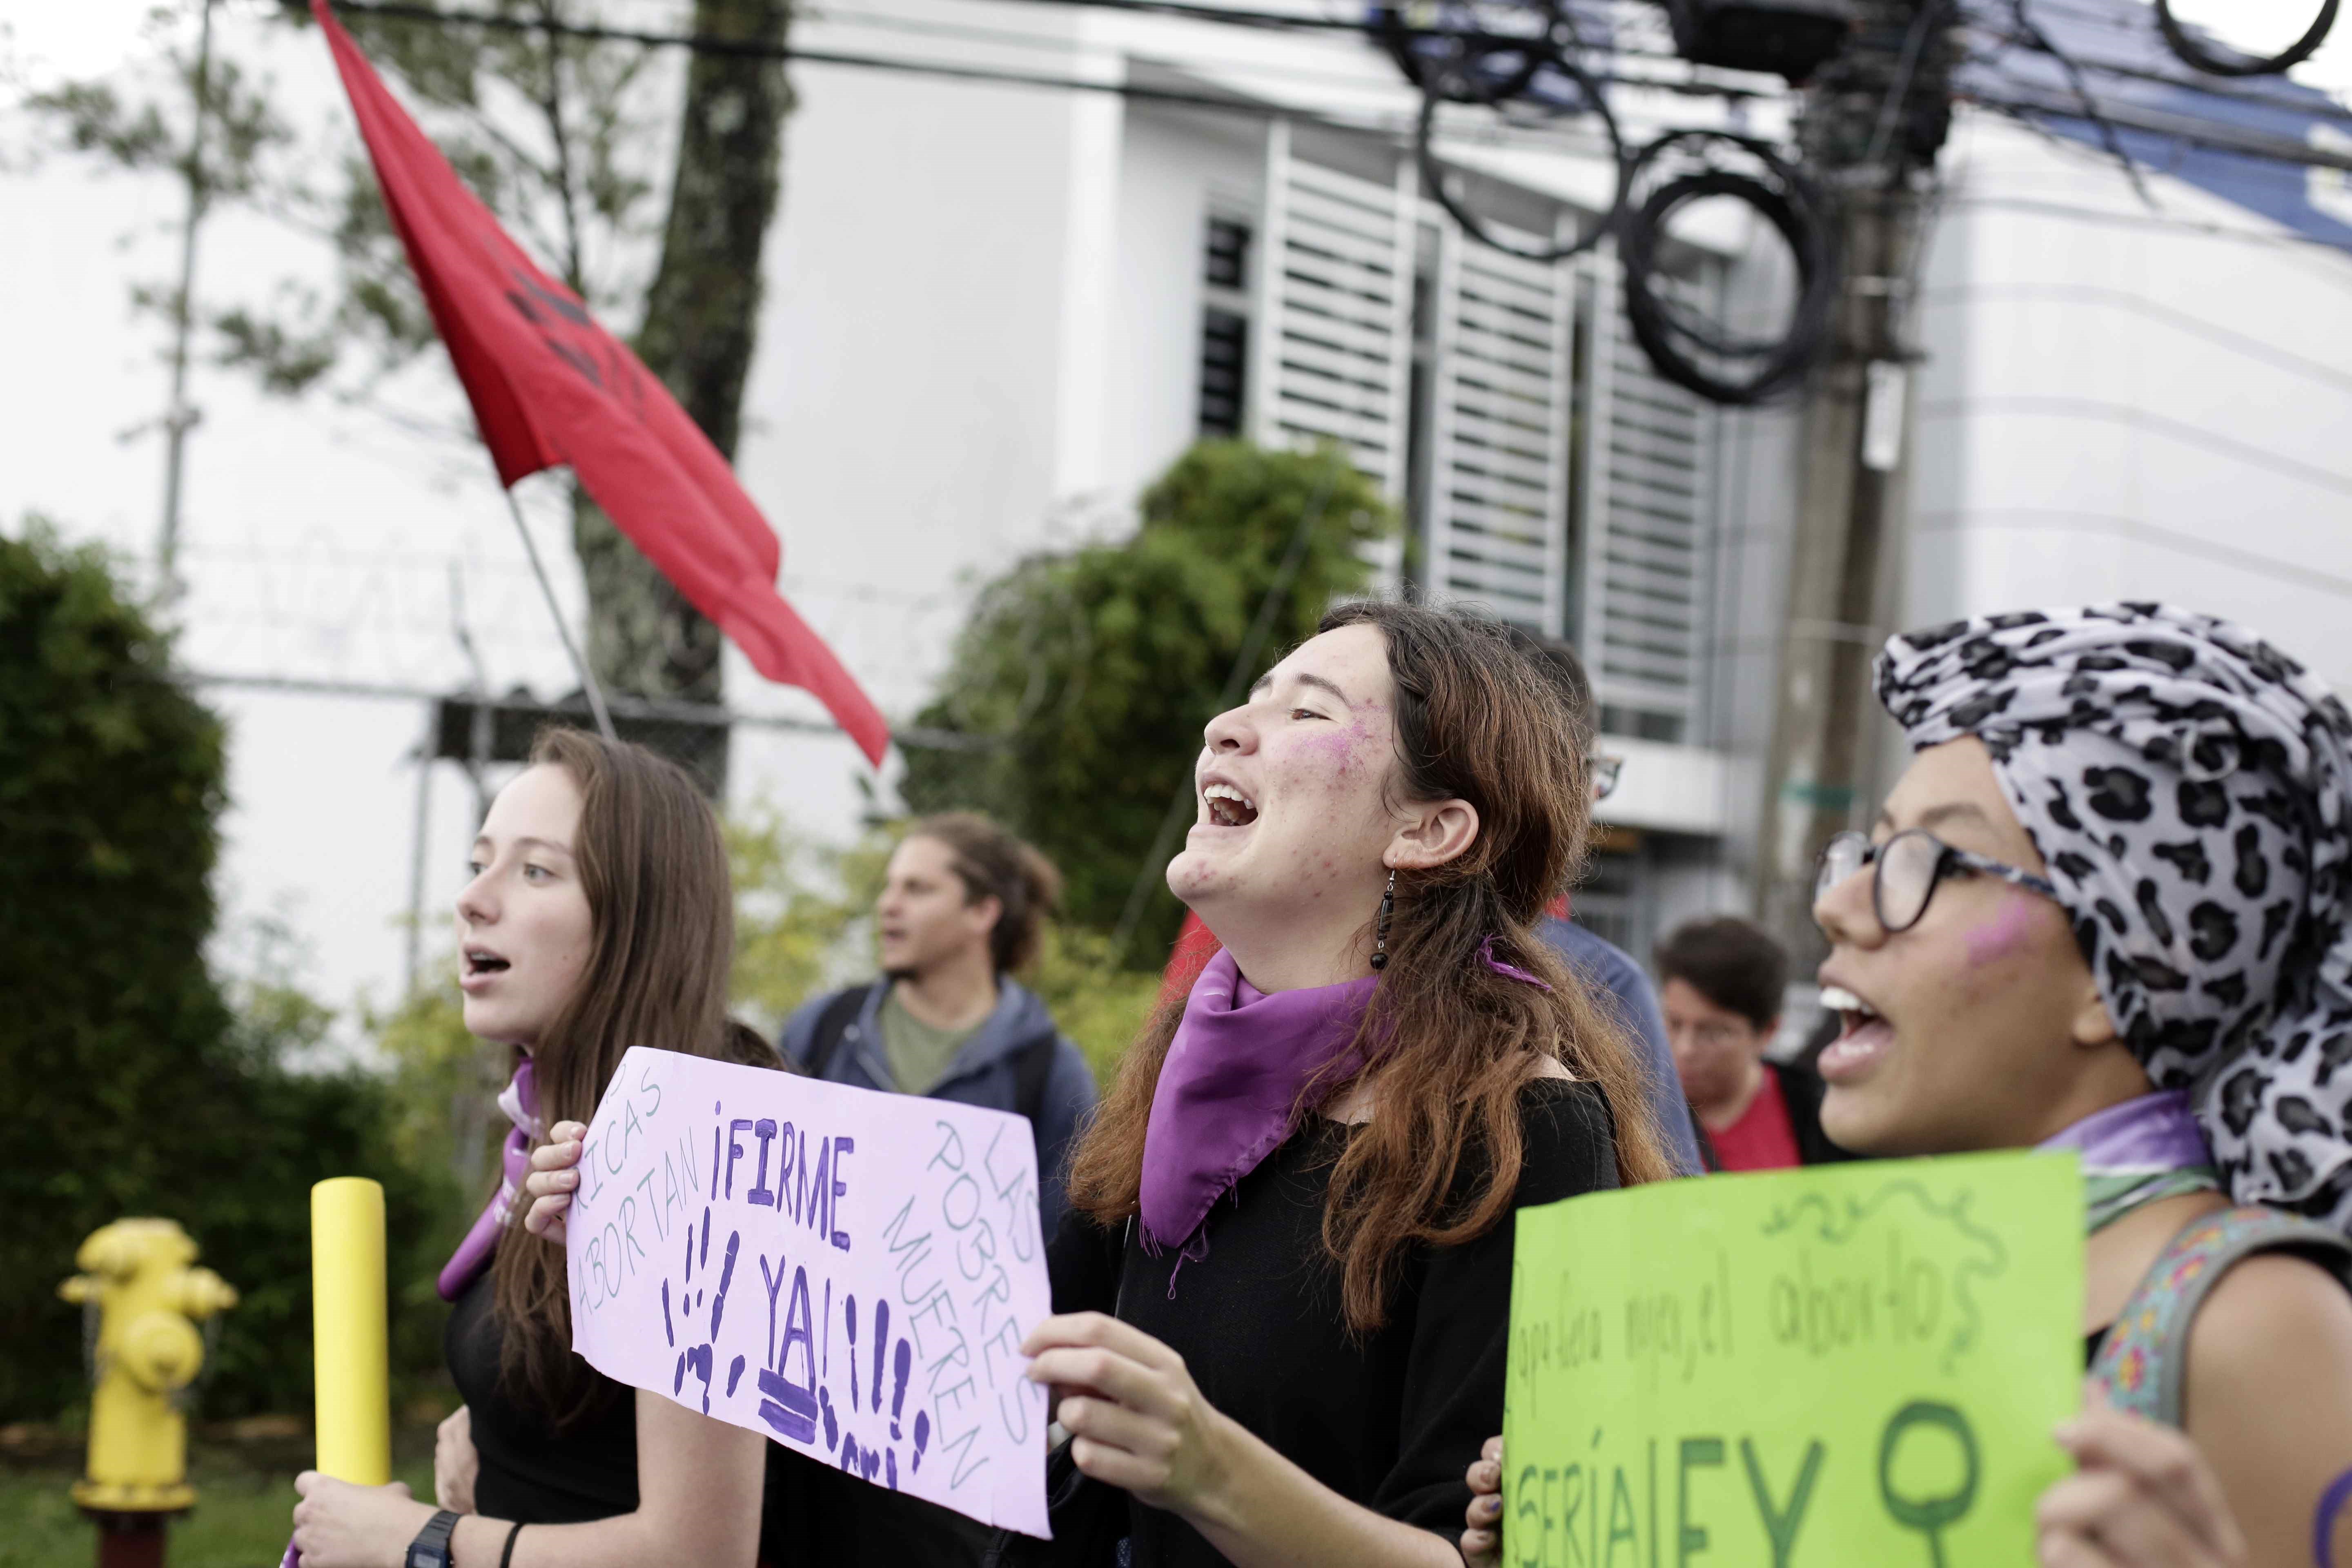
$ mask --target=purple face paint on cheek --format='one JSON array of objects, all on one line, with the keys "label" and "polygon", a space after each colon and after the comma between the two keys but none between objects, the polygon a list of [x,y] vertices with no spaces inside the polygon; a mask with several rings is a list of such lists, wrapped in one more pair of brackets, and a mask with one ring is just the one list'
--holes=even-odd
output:
[{"label": "purple face paint on cheek", "polygon": [[1999,962],[2021,950],[2032,941],[2033,911],[2030,896],[2012,889],[2007,892],[1991,920],[1965,932],[1966,953],[1971,967],[1982,967]]},{"label": "purple face paint on cheek", "polygon": [[1322,765],[1343,776],[1356,770],[1372,744],[1372,737],[1364,721],[1359,719],[1344,728],[1325,729],[1305,739],[1302,743],[1303,750]]}]

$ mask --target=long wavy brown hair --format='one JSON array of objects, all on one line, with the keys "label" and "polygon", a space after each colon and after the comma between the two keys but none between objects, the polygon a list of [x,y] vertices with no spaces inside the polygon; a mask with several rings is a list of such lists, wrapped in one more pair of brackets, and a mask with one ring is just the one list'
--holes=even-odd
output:
[{"label": "long wavy brown hair", "polygon": [[[1341,1271],[1345,1316],[1352,1331],[1368,1334],[1385,1322],[1394,1269],[1410,1246],[1455,1247],[1506,1218],[1525,1160],[1518,1093],[1548,1057],[1603,1092],[1614,1119],[1617,1174],[1626,1185],[1672,1175],[1627,1039],[1534,929],[1547,904],[1582,868],[1591,823],[1590,763],[1557,687],[1515,649],[1496,624],[1461,613],[1390,603],[1356,603],[1332,610],[1318,629],[1370,625],[1383,633],[1395,694],[1396,764],[1390,788],[1402,801],[1466,800],[1478,812],[1479,831],[1464,854],[1434,869],[1399,872],[1385,965],[1360,1030],[1373,1113],[1336,1155],[1321,1226],[1324,1248]],[[1068,1188],[1074,1204],[1108,1229],[1138,1213],[1143,1145],[1154,1088],[1181,1013],[1181,997],[1164,1005],[1135,1046],[1074,1155]],[[1541,978],[1549,991],[1503,974],[1480,958],[1490,938],[1496,959]],[[1348,1085],[1312,1083],[1305,1102],[1323,1103]]]},{"label": "long wavy brown hair", "polygon": [[[779,1059],[757,1033],[728,1017],[727,988],[733,951],[733,898],[728,858],[719,822],[703,795],[685,770],[640,746],[558,727],[538,737],[530,762],[564,769],[582,795],[582,814],[572,852],[591,912],[591,952],[578,987],[532,1047],[537,1110],[543,1124],[591,1119],[625,1050],[634,1044],[774,1068]],[[493,1311],[501,1327],[501,1383],[563,1426],[604,1405],[619,1390],[572,1354],[564,1248],[522,1228],[520,1196],[499,1245],[492,1271]]]}]

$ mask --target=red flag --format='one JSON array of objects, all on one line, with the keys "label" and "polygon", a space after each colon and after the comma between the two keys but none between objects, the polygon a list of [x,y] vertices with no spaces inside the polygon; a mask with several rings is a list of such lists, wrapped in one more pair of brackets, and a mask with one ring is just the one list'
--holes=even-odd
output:
[{"label": "red flag", "polygon": [[540,270],[460,182],[445,158],[393,98],[323,0],[310,0],[355,111],[386,206],[504,484],[565,464],[620,529],[680,593],[738,645],[764,677],[813,692],[877,766],[889,742],[886,721],[831,651],[776,592],[780,543],[719,453],[639,360],[595,322],[577,296]]}]

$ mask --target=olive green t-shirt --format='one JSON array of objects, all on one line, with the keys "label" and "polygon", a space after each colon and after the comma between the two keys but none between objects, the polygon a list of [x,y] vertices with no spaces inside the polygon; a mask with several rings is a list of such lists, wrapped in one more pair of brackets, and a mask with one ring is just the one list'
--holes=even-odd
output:
[{"label": "olive green t-shirt", "polygon": [[982,1026],[979,1024],[961,1029],[939,1029],[920,1021],[904,1007],[894,985],[884,998],[878,1019],[887,1060],[900,1092],[924,1094],[940,1082],[964,1043]]}]

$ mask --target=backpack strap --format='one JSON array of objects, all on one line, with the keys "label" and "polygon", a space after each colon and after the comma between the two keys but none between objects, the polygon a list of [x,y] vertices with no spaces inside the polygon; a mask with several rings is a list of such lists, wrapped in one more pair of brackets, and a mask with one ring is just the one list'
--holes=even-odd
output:
[{"label": "backpack strap", "polygon": [[2306,1257],[2352,1288],[2352,1241],[2336,1230],[2270,1208],[2242,1205],[2199,1216],[2174,1237],[2145,1275],[2106,1335],[2089,1373],[2113,1406],[2178,1429],[2181,1425],[2189,1337],[2194,1317],[2213,1287],[2231,1267],[2255,1254],[2284,1250]]},{"label": "backpack strap", "polygon": [[809,1059],[805,1067],[809,1076],[822,1079],[827,1078],[831,1065],[852,1025],[858,1019],[874,985],[853,986],[837,993],[823,1008],[812,1031]]}]

